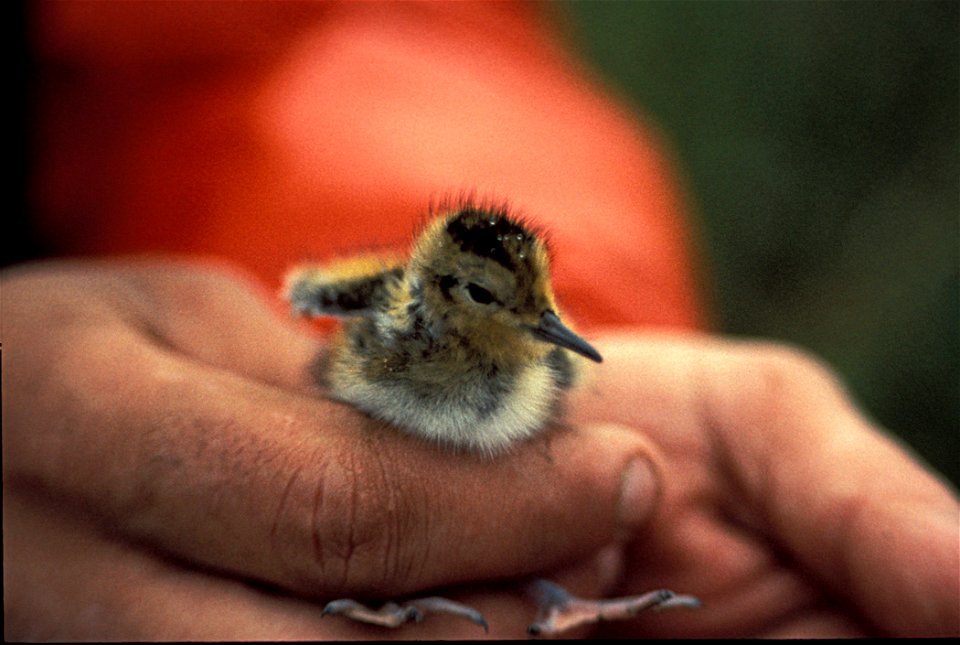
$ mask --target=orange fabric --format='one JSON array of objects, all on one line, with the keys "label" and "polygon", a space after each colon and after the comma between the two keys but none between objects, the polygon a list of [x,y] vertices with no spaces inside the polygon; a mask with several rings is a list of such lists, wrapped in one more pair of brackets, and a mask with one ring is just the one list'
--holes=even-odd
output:
[{"label": "orange fabric", "polygon": [[64,3],[38,3],[35,35],[43,70],[34,200],[43,232],[65,253],[156,251],[220,255],[239,262],[276,287],[289,265],[364,248],[405,245],[429,204],[462,192],[505,200],[550,232],[556,292],[563,308],[582,326],[626,323],[695,328],[701,320],[677,187],[654,136],[608,99],[564,50],[538,6],[515,3]]}]

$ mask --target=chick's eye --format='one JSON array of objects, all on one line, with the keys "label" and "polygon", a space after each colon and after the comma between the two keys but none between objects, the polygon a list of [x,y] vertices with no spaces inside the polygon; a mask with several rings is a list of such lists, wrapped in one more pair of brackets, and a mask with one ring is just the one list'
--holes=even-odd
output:
[{"label": "chick's eye", "polygon": [[469,283],[467,286],[467,290],[470,297],[473,301],[479,304],[488,304],[495,301],[494,295],[488,290],[473,283]]}]

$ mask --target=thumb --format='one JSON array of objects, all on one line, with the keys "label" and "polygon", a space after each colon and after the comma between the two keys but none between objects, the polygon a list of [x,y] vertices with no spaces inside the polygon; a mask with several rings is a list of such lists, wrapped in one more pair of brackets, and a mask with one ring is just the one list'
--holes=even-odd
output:
[{"label": "thumb", "polygon": [[659,498],[659,483],[650,452],[634,431],[620,426],[605,425],[556,429],[494,461],[466,454],[454,454],[385,428],[356,433],[348,457],[350,464],[326,472],[324,515],[316,519],[317,539],[335,560],[324,564],[344,571],[338,593],[393,594],[470,581],[518,576],[553,568],[587,556],[608,545],[624,540],[648,519]]}]

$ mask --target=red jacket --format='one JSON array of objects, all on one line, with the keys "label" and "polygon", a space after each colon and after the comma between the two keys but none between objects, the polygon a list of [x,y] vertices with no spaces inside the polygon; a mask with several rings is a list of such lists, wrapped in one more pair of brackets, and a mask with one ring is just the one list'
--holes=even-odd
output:
[{"label": "red jacket", "polygon": [[230,257],[276,287],[289,265],[364,248],[405,245],[430,204],[463,192],[506,200],[549,232],[554,260],[554,284],[560,304],[580,326],[626,324],[696,328],[701,323],[683,207],[673,174],[655,135],[611,99],[567,51],[539,6],[513,3],[69,3],[36,4],[36,36],[43,72],[34,192],[38,225],[63,253],[179,252]]}]

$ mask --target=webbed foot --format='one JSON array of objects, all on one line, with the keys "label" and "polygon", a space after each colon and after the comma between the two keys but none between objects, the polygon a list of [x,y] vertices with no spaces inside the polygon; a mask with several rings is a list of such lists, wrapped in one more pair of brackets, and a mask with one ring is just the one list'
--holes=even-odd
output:
[{"label": "webbed foot", "polygon": [[540,608],[536,621],[528,627],[528,633],[533,636],[557,636],[577,627],[604,621],[624,620],[635,616],[642,611],[650,609],[657,610],[675,607],[699,607],[702,603],[694,596],[680,595],[668,590],[656,590],[641,595],[601,600],[586,600],[574,596],[558,585],[543,579],[536,579],[527,584],[526,591],[536,602]]}]

